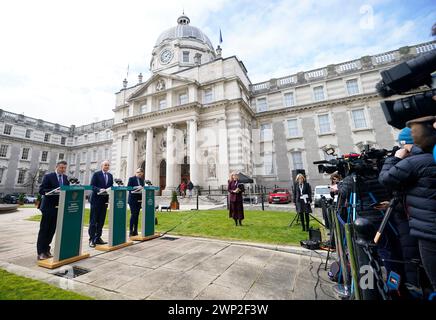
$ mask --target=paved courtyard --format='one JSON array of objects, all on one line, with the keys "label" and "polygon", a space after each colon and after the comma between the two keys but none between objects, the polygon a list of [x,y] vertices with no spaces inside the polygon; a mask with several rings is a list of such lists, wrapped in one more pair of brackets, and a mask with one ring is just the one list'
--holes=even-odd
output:
[{"label": "paved courtyard", "polygon": [[[264,299],[282,300],[295,299],[334,299],[332,288],[333,283],[329,281],[324,270],[324,258],[318,253],[296,247],[253,244],[169,235],[142,243],[136,241],[134,245],[112,252],[102,252],[89,248],[87,242],[87,228],[83,234],[83,251],[91,254],[90,258],[71,264],[86,269],[88,273],[68,279],[53,274],[68,268],[62,267],[53,271],[36,266],[36,241],[39,223],[24,220],[36,213],[35,209],[26,208],[14,213],[0,215],[0,267],[14,273],[46,282],[62,288],[69,289],[99,299],[208,299],[212,300],[245,299],[249,300]],[[107,229],[102,237],[107,240]]]}]

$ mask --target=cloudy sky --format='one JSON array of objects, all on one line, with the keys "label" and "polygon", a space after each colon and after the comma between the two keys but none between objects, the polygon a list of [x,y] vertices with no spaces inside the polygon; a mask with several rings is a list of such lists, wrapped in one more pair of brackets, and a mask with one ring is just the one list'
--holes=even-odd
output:
[{"label": "cloudy sky", "polygon": [[79,125],[112,117],[114,104],[114,93],[120,90],[129,65],[129,84],[135,84],[141,71],[147,79],[151,52],[157,38],[162,31],[176,25],[176,19],[184,10],[191,20],[191,25],[198,27],[208,35],[215,47],[218,43],[220,27],[223,35],[223,56],[235,55],[244,62],[253,83],[360,57],[432,40],[431,27],[436,21],[436,2],[431,0],[370,0],[366,1],[312,0],[278,0],[274,1],[256,0],[172,1],[114,0],[78,0],[72,1],[38,0],[2,1],[0,16],[0,109],[6,110],[66,125],[74,124]]}]

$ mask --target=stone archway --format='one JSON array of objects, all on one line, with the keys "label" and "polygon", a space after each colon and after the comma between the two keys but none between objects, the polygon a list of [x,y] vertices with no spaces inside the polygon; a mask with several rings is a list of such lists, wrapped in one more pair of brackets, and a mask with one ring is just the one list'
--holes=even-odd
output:
[{"label": "stone archway", "polygon": [[188,157],[186,156],[185,155],[183,164],[181,164],[181,176],[180,181],[184,181],[186,182],[190,180],[190,166],[188,162]]},{"label": "stone archway", "polygon": [[159,188],[160,186],[159,194],[162,195],[162,190],[164,190],[166,186],[166,160],[164,159],[160,162],[159,169]]}]

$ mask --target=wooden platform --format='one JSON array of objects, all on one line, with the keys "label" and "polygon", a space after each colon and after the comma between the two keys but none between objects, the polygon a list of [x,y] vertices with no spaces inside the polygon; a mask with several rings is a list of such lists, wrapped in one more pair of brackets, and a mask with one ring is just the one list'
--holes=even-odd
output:
[{"label": "wooden platform", "polygon": [[89,257],[91,255],[88,253],[87,253],[67,259],[62,260],[54,262],[52,258],[47,259],[38,261],[38,266],[50,269],[54,269],[59,267],[63,265],[69,264],[75,262]]},{"label": "wooden platform", "polygon": [[156,233],[153,235],[149,236],[145,236],[145,237],[140,235],[136,236],[130,237],[130,240],[137,241],[146,241],[151,240],[157,238],[161,236],[160,233]]},{"label": "wooden platform", "polygon": [[98,245],[94,248],[97,250],[102,251],[111,251],[119,249],[132,245],[134,243],[131,241],[127,241],[129,242],[126,242],[116,246],[102,245]]}]

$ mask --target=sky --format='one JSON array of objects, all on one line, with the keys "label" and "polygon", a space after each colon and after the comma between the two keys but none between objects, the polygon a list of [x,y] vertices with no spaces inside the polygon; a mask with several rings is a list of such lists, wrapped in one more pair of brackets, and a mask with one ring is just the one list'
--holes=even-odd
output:
[{"label": "sky", "polygon": [[219,41],[219,32],[221,28],[223,41],[221,45],[224,57],[236,55],[245,65],[252,83],[263,81],[354,59],[432,40],[431,27],[436,21],[436,1],[426,0],[370,0],[366,1],[312,0],[220,0],[208,1],[186,0],[181,1],[105,0],[79,0],[71,1],[37,0],[1,1],[0,14],[0,109],[64,125],[79,125],[112,118],[116,92],[122,88],[122,80],[128,75],[129,85],[135,85],[140,71],[144,76],[144,82],[150,75],[149,67],[153,45],[162,31],[177,25],[176,21],[183,11],[191,19],[191,25],[198,27],[209,37],[215,48]]}]

